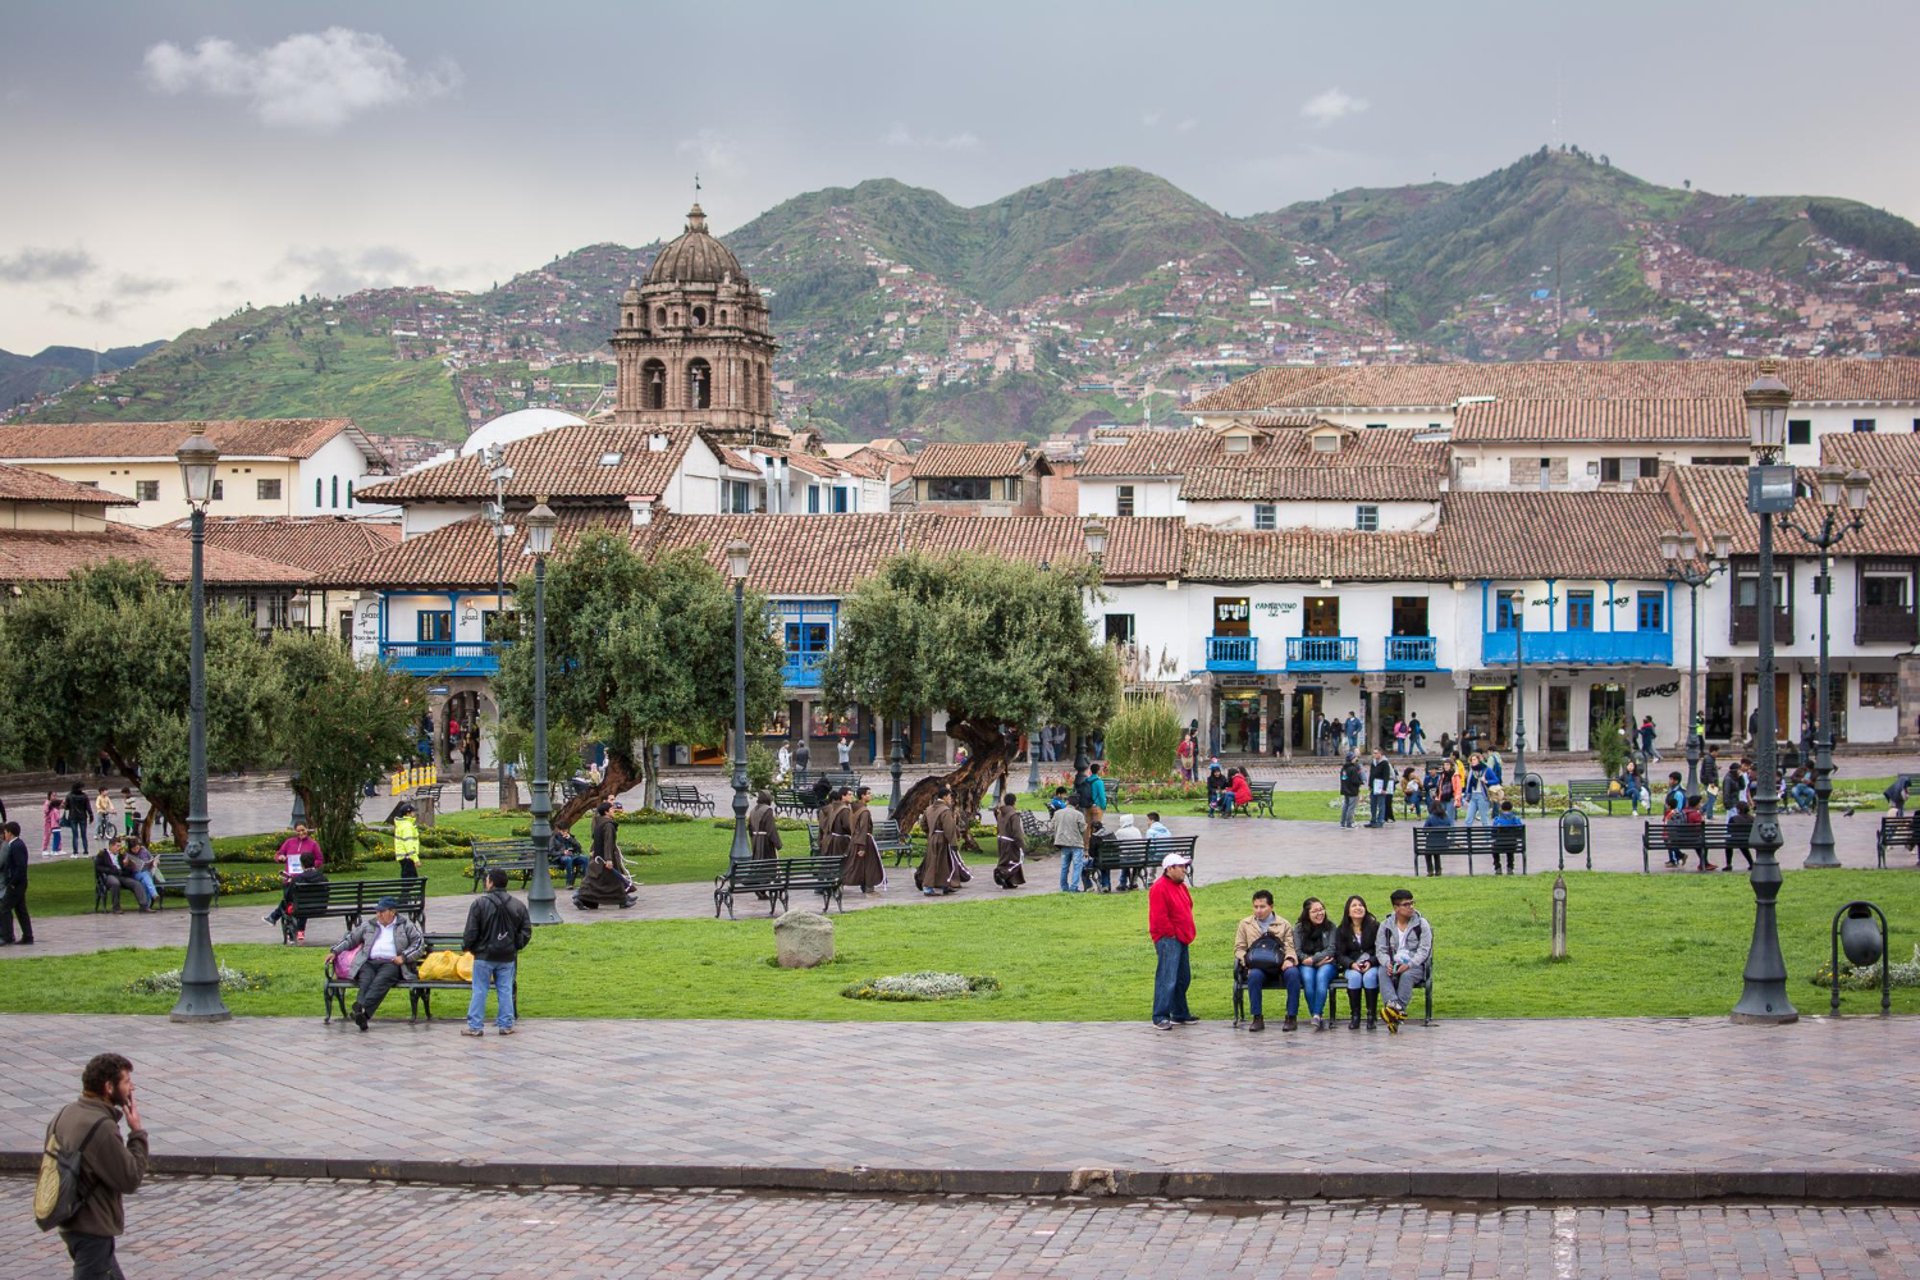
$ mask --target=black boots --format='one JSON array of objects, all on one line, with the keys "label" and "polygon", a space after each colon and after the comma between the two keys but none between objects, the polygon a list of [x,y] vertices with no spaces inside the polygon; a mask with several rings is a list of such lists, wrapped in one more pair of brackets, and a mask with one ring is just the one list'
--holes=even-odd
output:
[{"label": "black boots", "polygon": [[1350,1030],[1359,1030],[1360,1023],[1361,996],[1358,990],[1349,989],[1347,993],[1350,1013],[1348,1024]]},{"label": "black boots", "polygon": [[1365,993],[1367,1014],[1366,1025],[1368,1030],[1373,1030],[1376,1025],[1378,1000],[1378,989],[1368,989]]}]

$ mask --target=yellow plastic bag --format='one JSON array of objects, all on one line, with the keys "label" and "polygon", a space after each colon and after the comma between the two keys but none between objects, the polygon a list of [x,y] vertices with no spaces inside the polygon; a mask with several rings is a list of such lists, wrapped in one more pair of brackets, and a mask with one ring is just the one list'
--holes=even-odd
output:
[{"label": "yellow plastic bag", "polygon": [[[462,976],[458,972],[460,957],[449,951],[437,951],[429,953],[422,961],[418,971],[420,979],[424,981],[454,981]],[[468,964],[469,973],[464,976],[470,978],[470,964]]]},{"label": "yellow plastic bag", "polygon": [[471,982],[473,975],[474,955],[469,952],[463,952],[458,957],[456,963],[456,974],[459,981]]}]

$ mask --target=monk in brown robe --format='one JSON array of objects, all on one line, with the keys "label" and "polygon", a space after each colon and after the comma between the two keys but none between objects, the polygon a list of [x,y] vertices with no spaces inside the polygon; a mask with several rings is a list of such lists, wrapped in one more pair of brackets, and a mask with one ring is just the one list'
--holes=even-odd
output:
[{"label": "monk in brown robe", "polygon": [[596,910],[603,905],[631,907],[637,899],[636,887],[628,875],[617,842],[617,824],[612,815],[612,803],[603,801],[597,810],[593,821],[591,855],[587,872],[580,882],[573,900],[576,907]]},{"label": "monk in brown robe", "polygon": [[849,809],[850,836],[842,870],[843,886],[858,886],[863,894],[869,894],[874,887],[884,887],[885,877],[884,864],[873,833],[874,823],[869,804],[870,788],[862,786]]},{"label": "monk in brown robe", "polygon": [[777,857],[782,846],[780,834],[777,827],[777,812],[770,792],[763,790],[757,794],[755,805],[748,815],[748,828],[751,856],[755,859],[772,859]]},{"label": "monk in brown robe", "polygon": [[959,856],[957,817],[951,804],[951,787],[942,785],[923,819],[928,836],[926,852],[914,878],[924,895],[931,896],[953,893],[971,878]]},{"label": "monk in brown robe", "polygon": [[851,841],[851,824],[848,788],[835,788],[820,814],[820,856],[845,860]]},{"label": "monk in brown robe", "polygon": [[995,883],[1004,889],[1019,887],[1025,884],[1023,867],[1025,836],[1016,805],[1017,795],[1006,791],[995,811],[998,859],[993,875]]}]

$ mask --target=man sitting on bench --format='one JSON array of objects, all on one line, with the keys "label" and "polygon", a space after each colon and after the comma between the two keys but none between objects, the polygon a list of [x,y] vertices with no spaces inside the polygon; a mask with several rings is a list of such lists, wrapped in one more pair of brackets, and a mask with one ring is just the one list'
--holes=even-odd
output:
[{"label": "man sitting on bench", "polygon": [[576,878],[585,874],[588,868],[588,859],[584,855],[576,838],[568,831],[556,829],[551,832],[549,851],[550,870],[564,872],[566,888],[574,887]]},{"label": "man sitting on bench", "polygon": [[1390,894],[1392,910],[1379,927],[1377,935],[1376,960],[1385,997],[1384,1015],[1390,1034],[1396,1034],[1413,989],[1424,977],[1432,946],[1430,925],[1414,908],[1414,894],[1401,887]]},{"label": "man sitting on bench", "polygon": [[1297,1027],[1297,1010],[1301,986],[1298,956],[1290,924],[1273,910],[1272,893],[1262,888],[1252,895],[1253,914],[1238,923],[1235,940],[1235,961],[1243,971],[1249,995],[1252,1018],[1250,1032],[1263,1032],[1265,1027],[1262,1011],[1262,992],[1268,986],[1283,985],[1287,993],[1288,1011],[1282,1030],[1292,1031]]},{"label": "man sitting on bench", "polygon": [[364,921],[329,950],[332,955],[354,950],[355,956],[348,978],[357,984],[358,997],[351,1010],[351,1018],[362,1032],[367,1031],[369,1020],[392,987],[414,972],[427,947],[425,936],[418,923],[397,915],[397,901],[390,896],[379,899],[374,919]]}]

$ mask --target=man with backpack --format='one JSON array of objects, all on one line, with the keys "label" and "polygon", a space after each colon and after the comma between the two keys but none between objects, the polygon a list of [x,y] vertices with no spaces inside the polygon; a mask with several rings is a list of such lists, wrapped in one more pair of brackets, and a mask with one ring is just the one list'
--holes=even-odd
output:
[{"label": "man with backpack", "polygon": [[471,904],[461,943],[464,951],[474,955],[471,994],[464,1036],[482,1037],[487,994],[490,987],[497,993],[496,1025],[499,1035],[513,1035],[515,1022],[514,989],[518,953],[531,942],[532,928],[527,906],[507,892],[508,875],[504,868],[494,867],[487,872],[488,892]]},{"label": "man with backpack", "polygon": [[[148,1169],[148,1139],[135,1100],[130,1061],[118,1054],[104,1053],[91,1058],[82,1070],[82,1097],[62,1109],[49,1126],[34,1203],[35,1220],[42,1230],[58,1229],[72,1261],[74,1280],[125,1280],[115,1257],[115,1238],[126,1230],[122,1196],[137,1191]],[[125,1139],[120,1138],[119,1121],[124,1117],[129,1128]]]},{"label": "man with backpack", "polygon": [[1363,774],[1355,756],[1349,753],[1340,771],[1339,778],[1339,789],[1342,799],[1340,826],[1346,829],[1353,829],[1355,812],[1363,781]]}]

